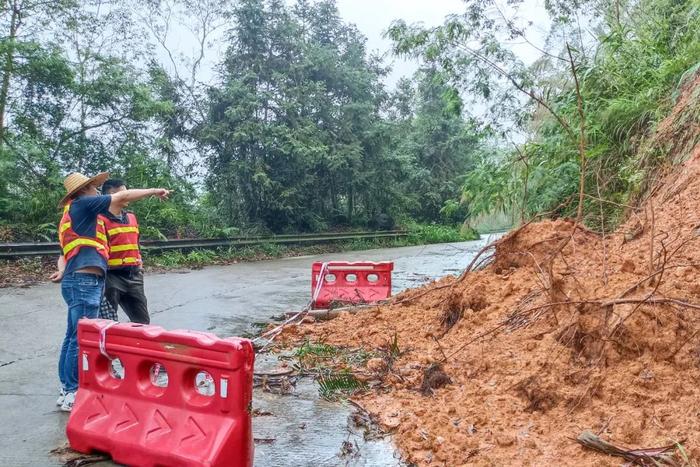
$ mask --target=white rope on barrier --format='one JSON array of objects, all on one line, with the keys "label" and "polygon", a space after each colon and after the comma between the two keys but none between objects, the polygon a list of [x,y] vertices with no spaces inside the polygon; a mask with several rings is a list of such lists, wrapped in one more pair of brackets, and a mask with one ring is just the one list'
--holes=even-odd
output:
[{"label": "white rope on barrier", "polygon": [[303,314],[308,312],[316,301],[325,281],[326,271],[328,268],[328,262],[321,263],[322,264],[316,286],[312,294],[312,298],[303,309],[278,326],[264,333],[251,341],[254,343],[267,337],[268,341],[260,350],[261,351],[271,344],[274,340],[283,330],[287,325],[294,321]]},{"label": "white rope on barrier", "polygon": [[99,343],[99,347],[101,354],[111,361],[115,359],[106,351],[106,331],[111,327],[120,323],[113,321],[108,324],[108,325],[100,329]]}]

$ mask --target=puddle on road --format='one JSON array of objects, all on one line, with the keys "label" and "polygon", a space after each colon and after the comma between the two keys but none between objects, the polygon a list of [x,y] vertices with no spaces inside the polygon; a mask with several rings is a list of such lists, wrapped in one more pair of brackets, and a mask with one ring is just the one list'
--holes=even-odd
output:
[{"label": "puddle on road", "polygon": [[[383,466],[403,466],[389,438],[370,440],[364,440],[364,428],[355,426],[349,418],[354,410],[348,403],[324,401],[319,395],[317,383],[310,377],[298,378],[294,390],[287,395],[276,395],[256,388],[254,392],[253,405],[255,412],[269,415],[254,416],[253,421],[254,438],[258,439],[255,448],[255,466],[261,466]],[[265,354],[256,356],[256,371],[269,372],[278,367],[279,362],[275,355]]]}]

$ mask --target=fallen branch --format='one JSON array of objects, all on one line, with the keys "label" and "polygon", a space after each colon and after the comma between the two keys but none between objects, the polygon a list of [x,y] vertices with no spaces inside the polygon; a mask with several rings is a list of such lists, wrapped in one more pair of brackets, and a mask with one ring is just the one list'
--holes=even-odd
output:
[{"label": "fallen branch", "polygon": [[[307,312],[306,316],[312,317],[317,320],[330,320],[335,318],[339,316],[343,313],[348,313],[353,314],[368,308],[368,306],[360,306],[358,307],[346,307],[334,309],[327,309],[311,310]],[[293,316],[296,312],[289,312],[286,316]]]},{"label": "fallen branch", "polygon": [[621,304],[635,304],[640,303],[657,304],[670,303],[689,308],[696,309],[700,309],[700,305],[686,302],[678,298],[656,297],[649,297],[647,298],[622,298],[605,301],[601,299],[596,299],[572,301],[566,301],[552,302],[540,305],[524,310],[521,314],[525,314],[545,308],[561,305],[592,304],[598,305],[604,307]]},{"label": "fallen branch", "polygon": [[589,431],[584,431],[575,439],[579,444],[587,448],[601,452],[611,456],[621,457],[635,465],[654,467],[661,465],[676,466],[681,465],[674,458],[675,451],[684,441],[661,447],[636,449],[621,448],[603,440],[598,436]]},{"label": "fallen branch", "polygon": [[58,456],[64,467],[78,467],[108,461],[109,457],[103,454],[85,454],[75,451],[66,443],[62,446],[54,449],[50,451],[50,454]]},{"label": "fallen branch", "polygon": [[505,238],[515,235],[523,228],[528,224],[525,224],[512,233],[507,236],[494,241],[488,244],[478,251],[476,255],[472,259],[472,260],[467,267],[461,274],[458,279],[455,283],[460,283],[467,277],[468,273],[472,271],[474,266],[481,256],[483,254],[490,249],[493,248]]},{"label": "fallen branch", "polygon": [[[664,255],[664,260],[659,268],[624,291],[619,297],[622,298],[649,280],[660,274],[664,273],[666,269],[687,266],[697,266],[697,263],[689,263],[670,266],[666,264],[686,245],[696,237],[691,236],[679,243],[680,244],[669,253],[665,252]],[[660,283],[661,279],[657,282]]]},{"label": "fallen branch", "polygon": [[[606,236],[604,211],[602,203],[599,203],[600,219],[601,232],[602,236],[603,260],[603,281],[605,286],[609,285],[608,284],[608,258]],[[600,183],[600,164],[596,171],[596,188],[598,197],[601,198]]]},{"label": "fallen branch", "polygon": [[655,226],[655,214],[652,199],[649,199],[649,203],[651,215],[651,230],[650,241],[649,264],[649,274],[652,274],[654,270],[654,248]]},{"label": "fallen branch", "polygon": [[[588,194],[584,194],[584,197],[588,198],[601,203],[605,203],[620,207],[627,208],[637,212],[641,208],[637,206],[636,207],[628,204],[619,203],[609,200],[602,198],[599,195],[598,197]],[[642,219],[633,212],[634,216],[641,220]]]},{"label": "fallen branch", "polygon": [[347,402],[354,406],[361,411],[366,414],[371,416],[371,413],[363,406],[358,402],[355,401],[351,399],[347,399]]},{"label": "fallen branch", "polygon": [[567,42],[566,47],[570,63],[571,73],[574,79],[577,102],[577,109],[579,117],[579,140],[578,140],[580,164],[579,171],[579,197],[577,209],[576,224],[580,224],[583,219],[583,204],[585,192],[585,178],[587,158],[586,157],[586,129],[585,127],[586,119],[583,107],[583,101],[576,66],[571,49]]},{"label": "fallen branch", "polygon": [[295,370],[293,369],[286,369],[288,370],[284,370],[275,372],[254,372],[254,376],[257,377],[277,377],[284,376],[292,374]]},{"label": "fallen branch", "polygon": [[446,362],[450,358],[451,358],[468,346],[481,339],[487,336],[496,332],[500,329],[506,326],[507,322],[508,321],[504,321],[497,326],[491,329],[476,336],[462,345],[454,351],[447,356],[444,360]]},{"label": "fallen branch", "polygon": [[674,304],[683,307],[700,310],[700,305],[687,302],[677,298],[656,297],[651,297],[647,299],[642,298],[618,299],[605,302],[600,302],[601,306],[605,307],[606,306],[621,304],[633,304],[637,303],[648,304]]}]

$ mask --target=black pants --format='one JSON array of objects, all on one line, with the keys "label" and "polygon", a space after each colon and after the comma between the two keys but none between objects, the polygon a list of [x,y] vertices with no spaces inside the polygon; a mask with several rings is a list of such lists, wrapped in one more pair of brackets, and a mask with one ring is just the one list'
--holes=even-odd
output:
[{"label": "black pants", "polygon": [[116,310],[118,305],[120,305],[131,321],[135,323],[150,324],[150,319],[147,307],[147,301],[144,290],[143,271],[137,268],[126,268],[118,270],[110,270],[107,275],[105,287],[105,297],[112,307]]}]

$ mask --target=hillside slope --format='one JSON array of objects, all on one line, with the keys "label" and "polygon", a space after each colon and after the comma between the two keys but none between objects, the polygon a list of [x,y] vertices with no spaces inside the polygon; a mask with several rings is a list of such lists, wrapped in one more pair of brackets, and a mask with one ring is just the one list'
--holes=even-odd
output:
[{"label": "hillside slope", "polygon": [[[635,447],[659,446],[682,440],[691,458],[700,458],[700,172],[700,129],[696,112],[700,78],[686,86],[672,114],[660,126],[655,138],[667,140],[669,167],[655,183],[638,209],[630,209],[627,222],[606,239],[565,219],[527,224],[497,242],[491,264],[460,279],[451,277],[399,295],[389,304],[354,314],[346,314],[330,322],[300,325],[287,333],[287,337],[303,336],[337,345],[373,349],[387,345],[396,336],[401,353],[388,370],[376,369],[374,377],[382,381],[379,388],[357,398],[392,433],[406,459],[419,465],[619,465],[624,461],[584,449],[571,439],[588,429],[612,442]],[[421,391],[426,369],[433,363],[441,364],[451,383],[431,391]]]}]

